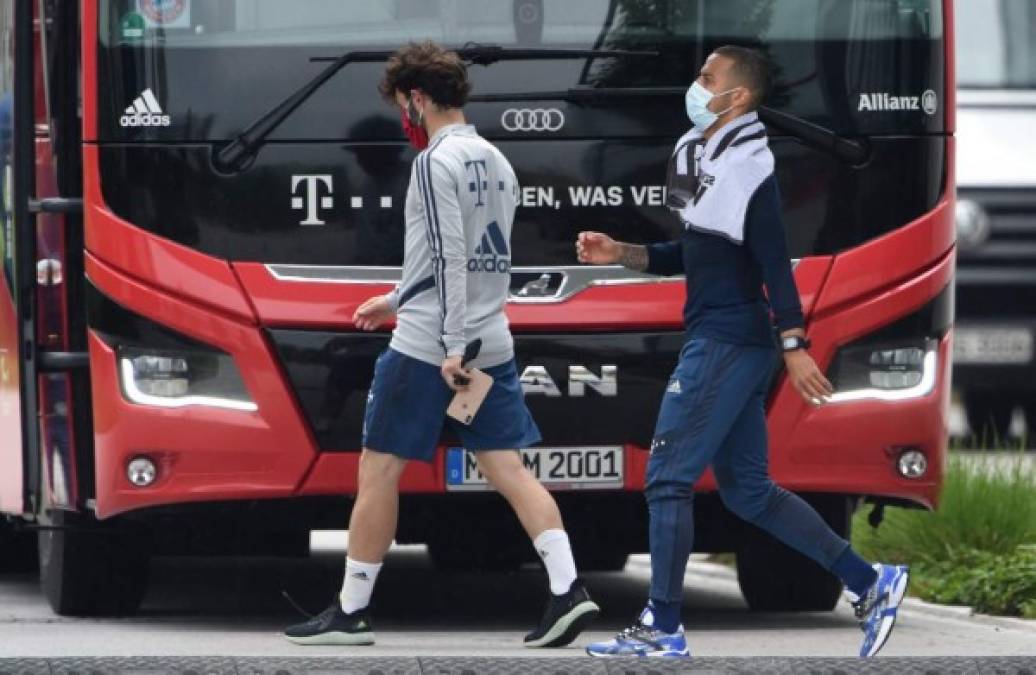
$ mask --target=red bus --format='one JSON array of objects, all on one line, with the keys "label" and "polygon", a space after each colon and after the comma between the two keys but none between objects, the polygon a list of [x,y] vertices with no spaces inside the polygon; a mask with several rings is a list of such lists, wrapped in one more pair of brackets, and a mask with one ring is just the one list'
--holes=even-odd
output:
[{"label": "red bus", "polygon": [[[576,264],[573,243],[578,231],[592,228],[635,243],[677,237],[681,225],[665,207],[665,166],[674,141],[688,128],[682,97],[704,57],[722,43],[757,46],[773,58],[780,81],[762,114],[771,132],[795,273],[817,359],[838,389],[829,406],[809,407],[778,374],[768,403],[772,474],[780,484],[806,497],[845,536],[858,506],[936,506],[947,440],[954,275],[954,114],[952,6],[949,0],[346,0],[333,3],[285,3],[280,0],[15,0],[2,5],[3,283],[0,293],[0,512],[0,565],[12,567],[38,551],[42,587],[56,613],[126,613],[137,609],[147,585],[148,559],[161,554],[306,553],[310,530],[342,527],[355,489],[363,409],[375,359],[389,335],[358,332],[349,320],[360,301],[391,289],[401,266],[403,198],[412,157],[394,112],[375,90],[389,52],[410,39],[433,39],[462,51],[475,88],[468,118],[511,159],[523,186],[513,241],[510,317],[526,396],[546,441],[526,453],[526,463],[556,492],[583,569],[621,569],[628,553],[647,550],[644,470],[657,407],[682,343],[683,281]],[[454,438],[444,437],[434,463],[410,465],[404,477],[399,542],[425,542],[437,566],[507,569],[535,560],[501,499],[489,493]],[[840,589],[835,579],[725,512],[707,475],[699,487],[697,549],[736,552],[744,596],[755,609],[832,609]]]}]

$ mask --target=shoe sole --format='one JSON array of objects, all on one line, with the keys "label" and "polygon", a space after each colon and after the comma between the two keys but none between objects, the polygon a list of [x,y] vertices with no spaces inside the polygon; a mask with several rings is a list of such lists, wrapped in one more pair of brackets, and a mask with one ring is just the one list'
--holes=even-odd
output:
[{"label": "shoe sole", "polygon": [[878,636],[865,658],[873,657],[883,648],[890,636],[896,621],[899,607],[906,592],[909,581],[909,568],[907,568],[896,583],[889,596],[887,609],[891,608],[894,612],[889,616],[883,617],[879,630]]},{"label": "shoe sole", "polygon": [[584,601],[558,619],[542,638],[524,643],[525,648],[549,648],[562,647],[571,643],[593,620],[600,612],[600,607],[591,601]]},{"label": "shoe sole", "polygon": [[652,659],[687,659],[692,658],[689,650],[682,652],[649,652],[630,654],[600,654],[592,652],[587,649],[586,653],[590,656],[595,658],[614,659],[645,658]]},{"label": "shoe sole", "polygon": [[366,646],[375,644],[375,637],[373,632],[357,633],[347,633],[334,631],[306,637],[284,636],[287,640],[297,645],[312,646],[328,645],[333,646]]}]

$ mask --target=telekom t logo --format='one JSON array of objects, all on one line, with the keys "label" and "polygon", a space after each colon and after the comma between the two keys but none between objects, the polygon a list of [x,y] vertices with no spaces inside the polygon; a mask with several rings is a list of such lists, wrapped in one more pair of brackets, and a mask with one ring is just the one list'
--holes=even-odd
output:
[{"label": "telekom t logo", "polygon": [[477,197],[476,206],[484,206],[483,195],[488,189],[488,182],[486,179],[486,164],[485,160],[465,161],[465,168],[473,171],[473,178],[469,183],[469,192],[475,192]]},{"label": "telekom t logo", "polygon": [[[292,200],[292,208],[296,210],[305,210],[306,218],[300,222],[300,225],[324,225],[325,221],[321,220],[319,216],[320,209],[330,209],[334,207],[332,175],[293,175],[291,184]],[[295,196],[299,191],[300,186],[304,186],[301,196]],[[322,186],[326,189],[326,194],[322,194]]]}]

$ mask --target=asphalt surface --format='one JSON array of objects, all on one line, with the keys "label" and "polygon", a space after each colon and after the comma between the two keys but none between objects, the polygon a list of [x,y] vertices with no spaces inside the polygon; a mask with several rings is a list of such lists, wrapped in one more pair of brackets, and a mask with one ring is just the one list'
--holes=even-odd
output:
[{"label": "asphalt surface", "polygon": [[[642,606],[648,577],[647,556],[634,556],[624,572],[588,574],[588,586],[604,611],[590,631],[570,647],[547,652],[523,649],[522,637],[538,620],[546,592],[546,577],[535,568],[512,574],[442,574],[433,569],[422,547],[405,547],[390,554],[375,597],[376,646],[360,648],[300,647],[286,642],[278,633],[287,625],[304,619],[283,596],[316,613],[334,598],[342,578],[341,552],[322,552],[309,559],[158,559],[152,563],[152,583],[140,614],[121,619],[75,619],[53,615],[31,575],[0,578],[0,657],[123,657],[144,656],[305,657],[583,657],[582,648],[591,640],[606,639],[634,619]],[[771,614],[748,612],[729,569],[695,559],[686,577],[684,618],[693,654],[702,657],[852,657],[858,652],[861,635],[846,604],[833,613]],[[1036,656],[1036,622],[968,618],[962,611],[903,608],[900,623],[882,655],[892,657]]]}]

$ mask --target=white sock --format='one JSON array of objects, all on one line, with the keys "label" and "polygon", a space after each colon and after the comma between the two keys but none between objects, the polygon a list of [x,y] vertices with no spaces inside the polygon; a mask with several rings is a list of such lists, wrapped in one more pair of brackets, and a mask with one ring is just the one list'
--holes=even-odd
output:
[{"label": "white sock", "polygon": [[568,536],[564,530],[558,529],[551,529],[543,532],[534,539],[533,543],[535,548],[546,568],[549,577],[551,592],[555,595],[562,595],[569,590],[577,575],[576,568]]},{"label": "white sock", "polygon": [[367,563],[355,560],[347,557],[344,582],[340,595],[342,611],[349,615],[369,605],[371,597],[378,574],[382,567],[381,563]]}]

